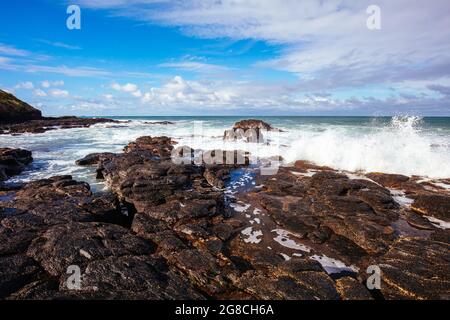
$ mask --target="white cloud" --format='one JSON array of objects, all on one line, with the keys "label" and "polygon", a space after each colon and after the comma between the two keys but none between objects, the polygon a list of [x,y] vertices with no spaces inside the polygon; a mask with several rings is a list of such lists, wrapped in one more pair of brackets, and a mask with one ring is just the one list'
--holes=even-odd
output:
[{"label": "white cloud", "polygon": [[64,81],[62,80],[55,81],[51,81],[45,80],[46,81],[42,81],[41,84],[42,87],[45,88],[55,87],[64,86]]},{"label": "white cloud", "polygon": [[160,105],[166,105],[205,106],[209,106],[214,107],[226,105],[231,105],[234,95],[234,89],[225,87],[221,87],[217,84],[213,83],[203,83],[196,81],[186,81],[180,76],[176,76],[159,88],[154,87],[148,92],[144,93],[142,100],[144,103],[148,103]]},{"label": "white cloud", "polygon": [[24,82],[22,82],[18,84],[13,88],[18,89],[25,89],[30,90],[34,88],[34,84],[32,82],[28,81]]},{"label": "white cloud", "polygon": [[35,91],[34,89],[34,94],[39,97],[46,97],[47,95],[47,93],[41,89],[36,89]]},{"label": "white cloud", "polygon": [[69,92],[67,90],[55,89],[51,89],[49,92],[50,95],[54,97],[61,98],[66,98],[70,96]]},{"label": "white cloud", "polygon": [[121,85],[117,83],[113,83],[111,86],[111,88],[117,91],[119,91],[129,93],[135,97],[139,97],[138,98],[142,96],[142,92],[141,91],[136,84],[130,83],[126,83],[128,84]]}]

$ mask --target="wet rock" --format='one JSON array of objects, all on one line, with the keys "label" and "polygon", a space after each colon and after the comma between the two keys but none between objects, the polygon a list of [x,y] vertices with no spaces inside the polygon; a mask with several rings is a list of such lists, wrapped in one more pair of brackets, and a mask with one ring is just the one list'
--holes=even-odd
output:
[{"label": "wet rock", "polygon": [[338,295],[332,279],[323,272],[307,271],[302,272],[296,275],[292,275],[275,272],[269,276],[265,272],[254,270],[245,272],[235,283],[241,289],[251,294],[254,299],[269,300],[313,300],[322,299],[329,300],[337,299]]},{"label": "wet rock", "polygon": [[367,288],[362,284],[356,280],[350,277],[344,277],[336,280],[336,286],[339,294],[343,300],[373,300],[373,299]]},{"label": "wet rock", "polygon": [[16,192],[11,200],[7,202],[0,202],[0,207],[10,212],[2,222],[3,225],[7,224],[16,226],[14,228],[22,228],[44,229],[49,226],[72,221],[101,221],[120,224],[127,224],[127,218],[122,216],[117,197],[111,194],[103,194],[93,195],[88,184],[86,183],[73,180],[71,176],[61,176],[48,179],[34,181],[27,184],[20,190]]},{"label": "wet rock", "polygon": [[[204,173],[204,176],[207,182],[212,186],[220,189],[224,188],[225,184],[224,180],[229,177],[228,173],[226,173],[220,172],[219,174],[210,169],[206,169]],[[218,175],[222,176],[219,179]],[[226,176],[226,177],[223,176],[227,175]]]},{"label": "wet rock", "polygon": [[414,212],[408,212],[406,215],[406,221],[412,226],[418,229],[425,230],[434,230],[435,228],[431,222],[427,219],[420,215]]},{"label": "wet rock", "polygon": [[[156,257],[144,256],[122,256],[120,257],[109,257],[105,259],[93,261],[88,263],[83,274],[81,284],[81,290],[75,293],[80,297],[91,297],[113,299],[139,299],[162,300],[172,299],[179,300],[191,299],[200,300],[205,297],[197,291],[187,279],[169,267],[164,260]],[[67,291],[66,284],[66,276],[62,276],[60,283],[60,291]]]},{"label": "wet rock", "polygon": [[395,242],[386,254],[379,258],[372,259],[371,264],[375,264],[380,266],[382,274],[381,279],[381,292],[386,299],[448,299],[450,295],[450,282],[448,261],[450,260],[450,244],[423,239],[409,238],[402,238]]},{"label": "wet rock", "polygon": [[201,288],[209,295],[216,295],[225,291],[227,287],[226,281],[221,274],[223,271],[220,267],[216,258],[210,253],[206,251],[194,249],[187,249],[175,253],[167,258],[168,259],[168,263],[183,271],[196,286]]},{"label": "wet rock", "polygon": [[393,229],[388,226],[399,217],[398,206],[392,198],[388,190],[370,181],[361,179],[349,179],[346,175],[331,171],[319,171],[311,177],[299,177],[292,173],[290,169],[281,169],[274,177],[265,182],[265,190],[258,192],[255,196],[275,221],[285,229],[295,233],[302,238],[308,238],[316,243],[326,243],[332,234],[336,234],[348,239],[357,247],[371,253],[380,253],[385,252],[396,237]]},{"label": "wet rock", "polygon": [[431,240],[439,242],[444,242],[442,243],[450,244],[450,229],[439,229],[437,230],[431,234],[430,239]]},{"label": "wet rock", "polygon": [[155,125],[173,125],[176,123],[169,121],[157,121],[155,122],[144,122],[144,124]]},{"label": "wet rock", "polygon": [[235,123],[233,127],[233,129],[241,129],[245,130],[250,129],[260,129],[268,131],[274,130],[278,130],[270,125],[270,124],[265,122],[261,120],[251,119],[247,119],[249,120],[243,120]]},{"label": "wet rock", "polygon": [[30,151],[21,149],[0,148],[0,181],[3,181],[14,175],[20,174],[25,168],[29,164],[33,161],[32,154]]},{"label": "wet rock", "polygon": [[155,137],[145,136],[137,139],[136,141],[129,144],[124,148],[124,152],[127,153],[143,151],[148,151],[152,156],[164,159],[170,158],[173,147],[175,143],[171,138],[167,137]]},{"label": "wet rock", "polygon": [[13,255],[11,256],[0,256],[0,298],[4,298],[6,297],[26,284],[36,279],[40,275],[41,270],[34,260],[24,255]]},{"label": "wet rock", "polygon": [[115,225],[99,223],[78,223],[74,222],[69,224],[53,226],[38,238],[34,239],[29,248],[27,254],[40,263],[49,274],[56,276],[66,272],[67,267],[71,265],[77,265],[81,266],[85,265],[90,261],[102,259],[109,257],[118,257],[128,255],[146,255],[150,254],[154,251],[154,247],[148,242],[131,234],[127,229]]},{"label": "wet rock", "polygon": [[82,166],[88,166],[95,165],[101,162],[102,160],[107,159],[115,155],[112,153],[94,153],[88,155],[83,158],[76,161],[76,164]]},{"label": "wet rock", "polygon": [[407,176],[395,174],[375,173],[370,173],[366,174],[366,176],[371,179],[385,187],[393,188],[397,188],[401,187],[404,183],[410,180],[411,179]]},{"label": "wet rock", "polygon": [[294,165],[295,168],[297,169],[301,169],[302,171],[311,170],[331,171],[333,171],[335,170],[331,168],[326,166],[321,166],[315,165],[315,164],[308,161],[302,160],[297,160]]},{"label": "wet rock", "polygon": [[421,194],[416,197],[411,207],[415,211],[419,212],[421,214],[430,216],[447,221],[450,221],[450,196],[446,195],[434,194]]}]

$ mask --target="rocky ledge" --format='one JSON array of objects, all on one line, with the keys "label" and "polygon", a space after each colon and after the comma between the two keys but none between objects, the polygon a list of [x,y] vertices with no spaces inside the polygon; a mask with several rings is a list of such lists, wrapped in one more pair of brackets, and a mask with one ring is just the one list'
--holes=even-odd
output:
[{"label": "rocky ledge", "polygon": [[[0,206],[0,297],[8,299],[346,299],[446,299],[450,298],[449,231],[450,194],[440,183],[402,176],[379,174],[357,175],[301,162],[289,167],[282,167],[273,176],[262,176],[246,161],[240,165],[213,163],[204,159],[220,159],[220,151],[205,151],[201,162],[196,156],[199,152],[183,147],[185,163],[174,162],[170,156],[180,154],[168,137],[142,137],[128,145],[121,154],[106,153],[89,155],[78,164],[96,166],[98,178],[105,180],[111,192],[93,195],[86,183],[74,181],[69,175],[28,183],[20,189],[3,194]],[[381,290],[369,290],[366,286],[367,266],[378,266],[381,271]],[[80,268],[81,280],[79,288],[70,290],[68,268]],[[246,157],[234,151],[232,157]]]},{"label": "rocky ledge", "polygon": [[33,120],[24,122],[9,124],[0,124],[0,134],[12,134],[35,133],[43,133],[47,131],[59,129],[67,129],[89,127],[92,125],[100,123],[116,123],[117,121],[111,119],[101,118],[88,118],[66,117],[53,118],[49,117],[46,117],[39,120]]}]

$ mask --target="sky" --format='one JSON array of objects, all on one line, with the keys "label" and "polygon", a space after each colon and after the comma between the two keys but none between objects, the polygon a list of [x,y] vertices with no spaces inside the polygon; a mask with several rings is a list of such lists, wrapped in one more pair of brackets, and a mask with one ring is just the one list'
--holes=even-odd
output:
[{"label": "sky", "polygon": [[[144,115],[271,115],[277,116],[300,115],[366,115],[371,116],[396,115],[450,116],[450,2],[446,0],[357,0],[80,0],[76,1],[36,0],[16,0],[3,3],[0,15],[0,87],[43,111],[45,115],[135,116]],[[81,29],[68,29],[66,21],[70,16],[66,9],[71,5],[79,5]],[[379,8],[379,15],[368,9],[372,4]]]}]

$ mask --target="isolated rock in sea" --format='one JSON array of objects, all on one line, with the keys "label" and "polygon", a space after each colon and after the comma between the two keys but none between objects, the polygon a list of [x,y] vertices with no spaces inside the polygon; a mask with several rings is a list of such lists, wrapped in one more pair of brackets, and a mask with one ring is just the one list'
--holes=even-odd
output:
[{"label": "isolated rock in sea", "polygon": [[245,130],[250,129],[259,129],[268,131],[277,130],[278,130],[268,123],[265,122],[261,120],[251,119],[247,119],[249,120],[243,120],[235,123],[233,127],[233,129],[241,129]]},{"label": "isolated rock in sea", "polygon": [[41,112],[28,104],[18,99],[11,94],[4,91],[0,90],[0,123],[15,123],[24,121],[41,119],[42,115]]},{"label": "isolated rock in sea", "polygon": [[248,120],[243,120],[235,123],[232,129],[224,131],[224,140],[243,140],[247,142],[258,143],[263,143],[264,141],[263,131],[281,131],[278,129],[274,128],[269,124],[261,120],[250,119]]},{"label": "isolated rock in sea", "polygon": [[25,168],[29,164],[33,161],[32,154],[30,151],[21,149],[0,148],[0,181],[3,181],[14,175],[20,174]]},{"label": "isolated rock in sea", "polygon": [[156,121],[154,122],[144,122],[144,124],[155,125],[173,125],[176,123],[169,121]]}]

